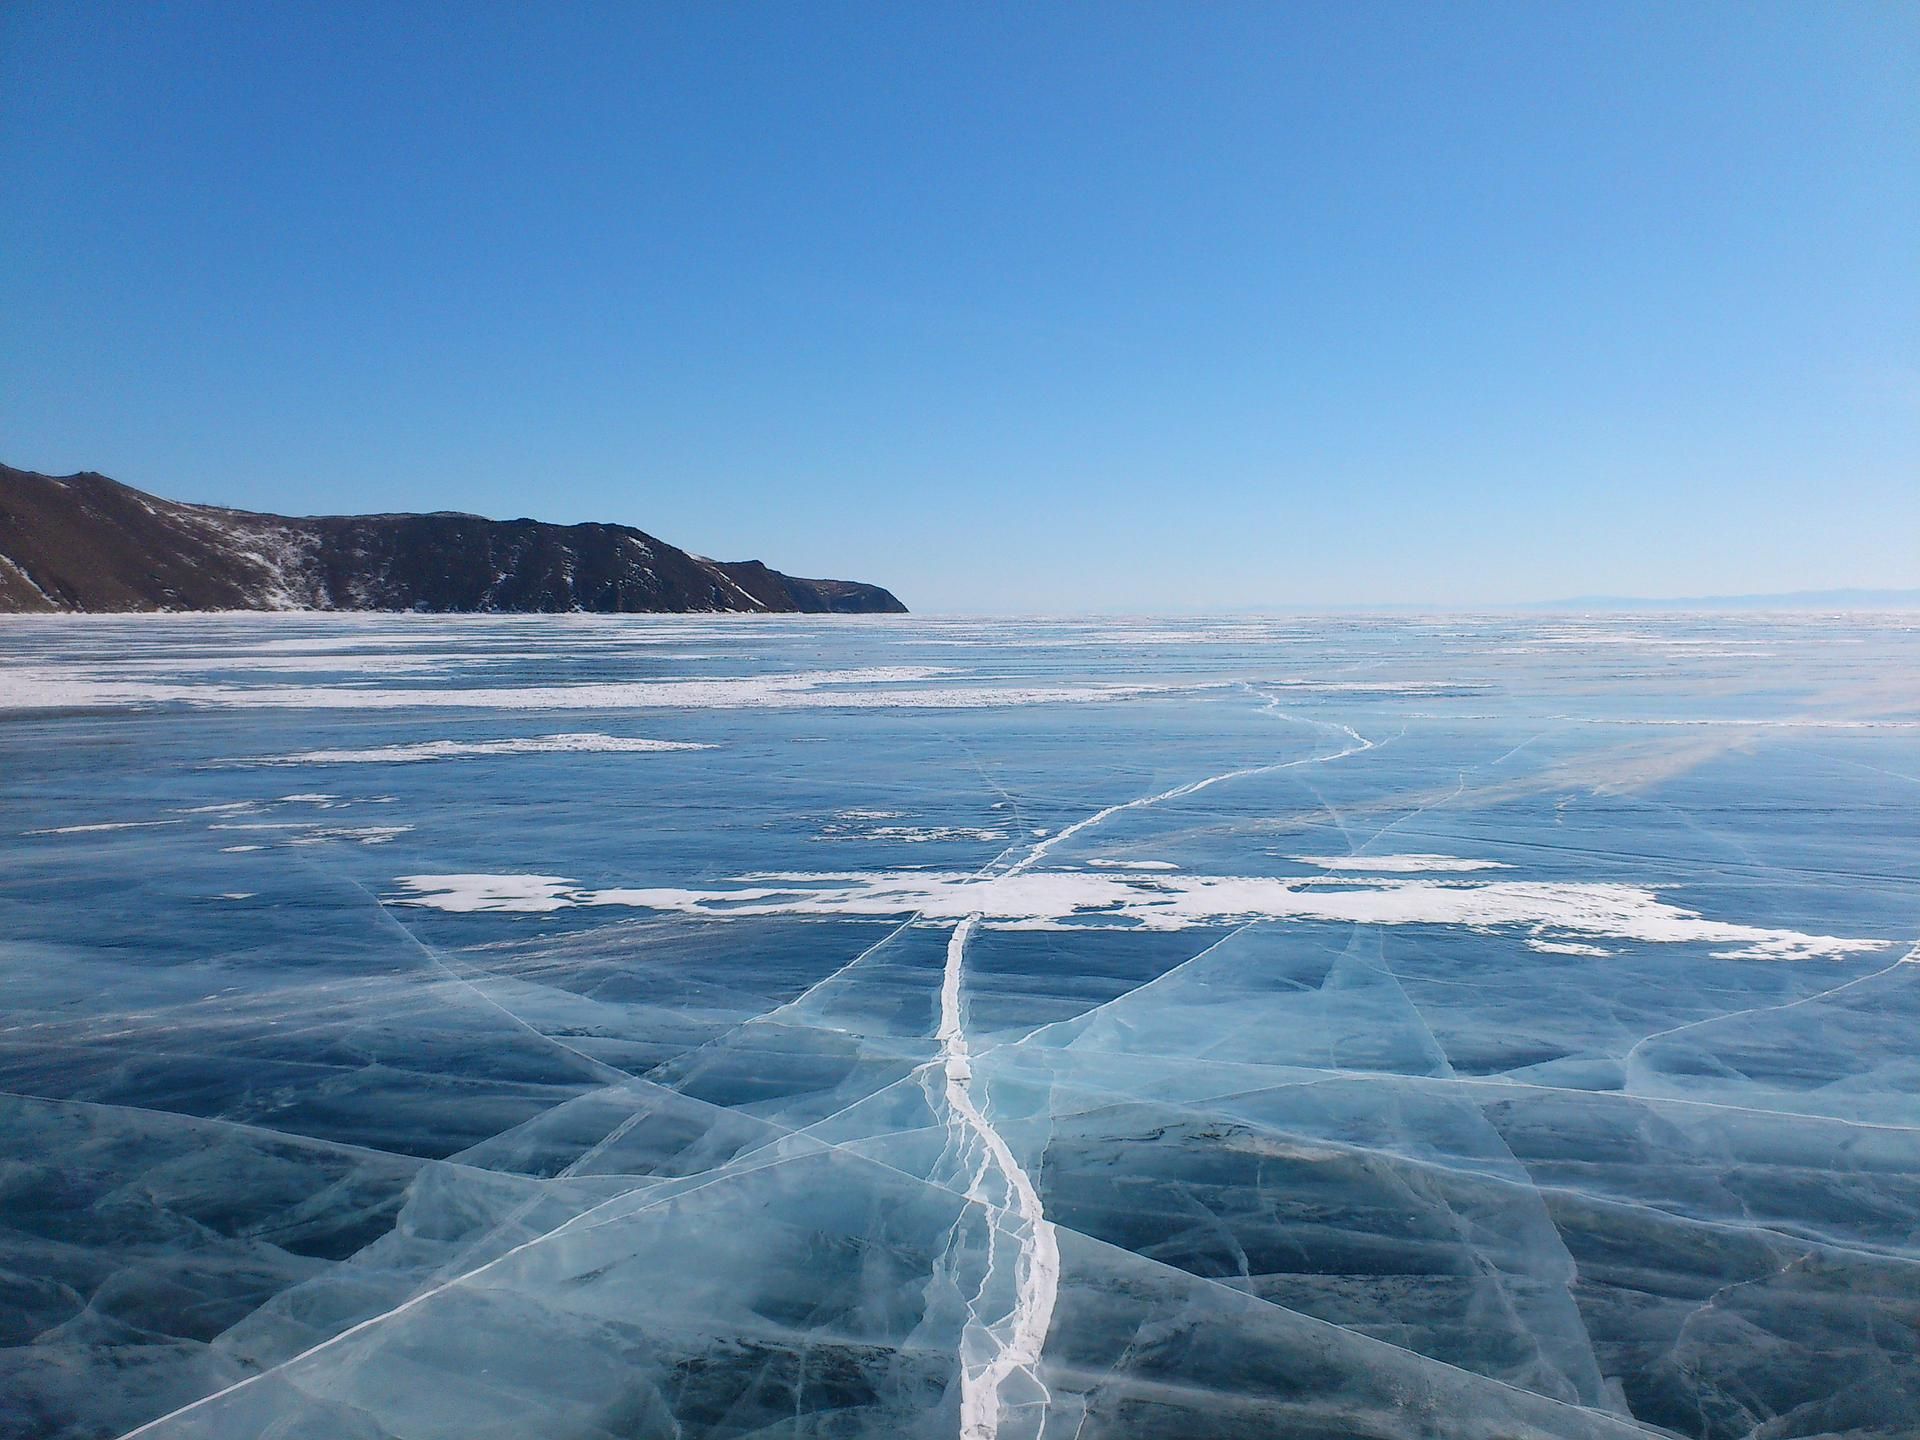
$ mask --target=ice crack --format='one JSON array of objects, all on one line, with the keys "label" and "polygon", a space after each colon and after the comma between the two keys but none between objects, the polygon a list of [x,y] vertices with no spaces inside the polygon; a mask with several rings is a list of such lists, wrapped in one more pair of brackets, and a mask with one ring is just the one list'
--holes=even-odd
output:
[{"label": "ice crack", "polygon": [[[971,1057],[963,1022],[961,989],[966,946],[981,916],[976,914],[962,918],[950,937],[942,981],[938,1037],[949,1128],[962,1155],[976,1144],[985,1152],[968,1189],[968,1199],[988,1206],[990,1247],[999,1227],[1011,1218],[1022,1249],[1016,1259],[1016,1289],[1011,1311],[999,1324],[987,1325],[971,1312],[961,1350],[961,1440],[995,1440],[1001,1427],[1003,1386],[1016,1375],[1027,1377],[1043,1398],[1047,1393],[1035,1375],[1057,1300],[1060,1266],[1057,1236],[1030,1176],[974,1099]],[[997,1195],[988,1185],[989,1171],[997,1173],[1001,1188]],[[977,1344],[983,1358],[969,1361],[970,1340]]]},{"label": "ice crack", "polygon": [[[972,1058],[964,1026],[962,987],[967,944],[986,912],[976,909],[960,919],[950,937],[943,970],[937,1035],[951,1150],[960,1158],[978,1152],[966,1192],[969,1201],[984,1206],[988,1217],[987,1262],[980,1287],[970,1304],[961,1342],[960,1440],[997,1440],[1007,1408],[1002,1391],[1018,1378],[1039,1403],[1029,1411],[1042,1430],[1049,1394],[1036,1373],[1057,1302],[1060,1276],[1059,1242],[1032,1179],[974,1097]],[[1159,805],[1238,778],[1340,759],[1376,746],[1350,728],[1339,724],[1350,744],[1333,753],[1227,771],[1103,808],[1042,840],[1002,873],[1009,878],[1028,872],[1062,843],[1122,812]],[[984,1322],[978,1310],[992,1282],[1001,1226],[1008,1225],[1021,1246],[1015,1261],[1015,1291],[1009,1312],[998,1321]]]}]

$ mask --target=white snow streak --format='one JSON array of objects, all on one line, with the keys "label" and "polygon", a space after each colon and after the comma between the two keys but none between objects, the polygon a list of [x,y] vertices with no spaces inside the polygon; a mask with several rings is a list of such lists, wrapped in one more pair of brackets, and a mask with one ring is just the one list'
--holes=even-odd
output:
[{"label": "white snow streak", "polygon": [[106,832],[159,827],[187,823],[177,820],[106,822],[30,830],[22,833],[30,836],[63,835]]},{"label": "white snow streak", "polygon": [[460,758],[527,754],[695,751],[715,748],[703,743],[614,736],[596,733],[567,733],[535,737],[473,741],[441,740],[353,749],[317,750],[278,756],[243,757],[218,763],[240,766],[278,766],[365,763],[411,763]]},{"label": "white snow streak", "polygon": [[111,666],[90,670],[24,666],[9,670],[0,686],[0,710],[142,706],[173,703],[225,709],[338,709],[361,710],[451,709],[522,711],[661,709],[967,709],[1066,703],[1101,703],[1175,692],[1183,687],[1139,684],[994,685],[931,683],[948,672],[912,665],[707,679],[667,679],[503,687],[379,688],[347,683],[243,684],[162,682],[124,677]]},{"label": "white snow streak", "polygon": [[389,901],[456,913],[541,913],[565,908],[607,906],[720,917],[814,916],[828,918],[914,916],[937,924],[975,916],[993,929],[1035,931],[1126,929],[1166,932],[1252,920],[1458,927],[1476,931],[1522,930],[1533,940],[1582,944],[1608,940],[1714,946],[1715,959],[1831,959],[1886,948],[1883,940],[1822,935],[1714,919],[1664,899],[1654,889],[1629,883],[1376,877],[1347,874],[1293,878],[1068,870],[977,877],[959,871],[901,870],[888,872],[781,872],[744,876],[730,888],[584,888],[565,878],[515,875],[408,875],[395,881],[407,892]]},{"label": "white snow streak", "polygon": [[1446,872],[1465,872],[1513,868],[1505,863],[1483,859],[1465,859],[1447,856],[1423,854],[1397,854],[1399,855],[1305,856],[1294,857],[1301,862],[1332,871],[1360,871],[1386,873]]}]

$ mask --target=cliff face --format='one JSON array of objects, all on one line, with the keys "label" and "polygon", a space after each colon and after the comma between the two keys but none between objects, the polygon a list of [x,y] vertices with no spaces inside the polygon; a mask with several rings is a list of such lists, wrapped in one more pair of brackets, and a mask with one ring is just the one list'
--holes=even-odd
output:
[{"label": "cliff face", "polygon": [[167,501],[90,472],[56,478],[0,465],[0,611],[122,611],[244,609],[420,610],[439,612],[786,612],[905,613],[905,608],[888,590],[861,582],[791,578],[756,561],[725,563],[699,558],[633,528],[609,524],[554,525],[525,519],[502,521],[455,513],[288,517]]}]

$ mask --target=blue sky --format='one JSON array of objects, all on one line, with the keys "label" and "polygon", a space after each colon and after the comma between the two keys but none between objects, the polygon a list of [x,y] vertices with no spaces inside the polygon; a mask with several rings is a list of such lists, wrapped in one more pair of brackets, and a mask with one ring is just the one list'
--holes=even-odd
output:
[{"label": "blue sky", "polygon": [[0,18],[0,460],[58,473],[89,467],[170,496],[295,513],[427,508],[629,522],[699,552],[890,584],[918,610],[1160,611],[1369,602],[1482,603],[1588,593],[1689,594],[1920,583],[1920,7],[1904,4],[444,4],[12,4]]}]

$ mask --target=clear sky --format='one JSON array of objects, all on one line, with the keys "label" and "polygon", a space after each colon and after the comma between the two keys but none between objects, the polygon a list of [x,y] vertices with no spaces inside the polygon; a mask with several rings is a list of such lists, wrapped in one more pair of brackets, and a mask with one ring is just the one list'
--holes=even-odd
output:
[{"label": "clear sky", "polygon": [[1920,4],[1693,4],[751,3],[6,3],[0,34],[0,460],[54,473],[93,468],[167,496],[300,513],[439,508],[632,523],[698,552],[889,584],[920,611],[1163,611],[1362,602],[1480,603],[1592,593],[1685,594],[1920,584]]}]

